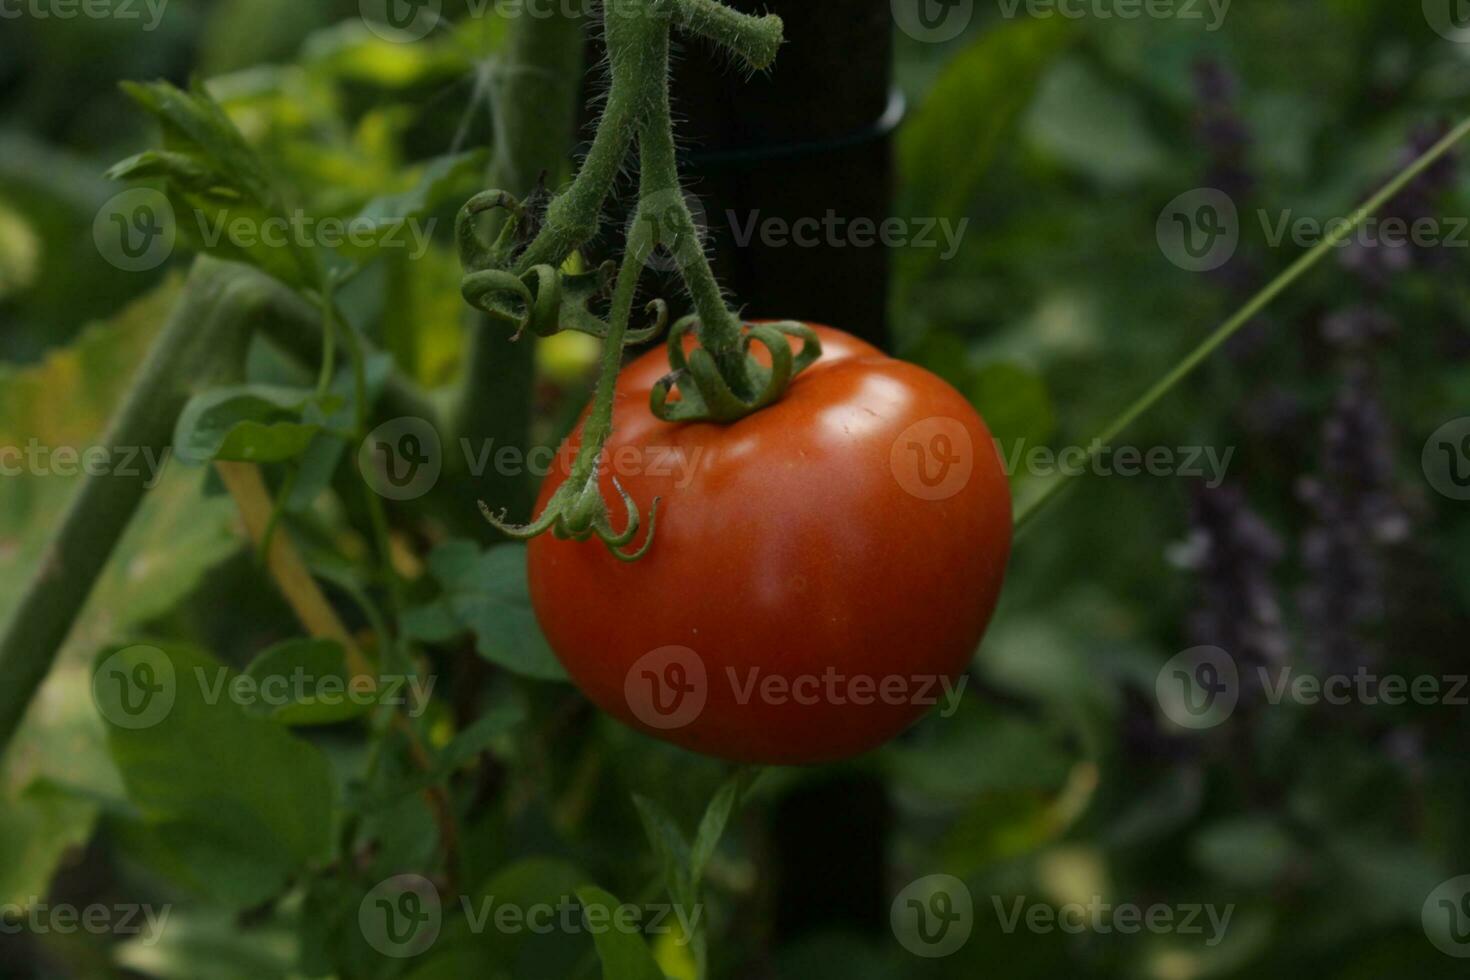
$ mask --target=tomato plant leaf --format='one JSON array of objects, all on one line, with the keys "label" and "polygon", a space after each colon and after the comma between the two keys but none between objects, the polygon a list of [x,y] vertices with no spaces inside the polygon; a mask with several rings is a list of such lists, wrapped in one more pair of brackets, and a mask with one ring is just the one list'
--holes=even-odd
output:
[{"label": "tomato plant leaf", "polygon": [[150,834],[164,863],[188,870],[186,882],[237,908],[253,904],[276,892],[305,862],[324,856],[329,845],[334,784],[324,755],[276,724],[249,715],[231,699],[235,672],[204,652],[173,645],[165,647],[106,648],[97,657],[99,691],[117,679],[115,695],[103,696],[100,707],[107,719],[107,740],[130,799],[141,810],[143,833]]},{"label": "tomato plant leaf", "polygon": [[545,929],[548,916],[554,923],[589,878],[574,865],[559,859],[537,857],[518,861],[499,870],[462,898],[463,917],[446,924],[440,944],[449,949],[461,944],[476,948],[507,976],[529,980],[552,976],[572,976],[585,947],[569,941],[566,933],[557,928]]},{"label": "tomato plant leaf", "polygon": [[350,223],[356,232],[370,239],[373,244],[363,245],[350,239],[343,246],[344,255],[365,260],[384,248],[411,249],[418,245],[427,246],[427,238],[434,228],[414,224],[457,194],[463,195],[474,187],[477,177],[484,167],[487,154],[483,150],[435,157],[424,166],[414,184],[403,192],[376,197],[367,203]]},{"label": "tomato plant leaf", "polygon": [[603,980],[664,980],[664,975],[639,932],[627,931],[613,924],[621,903],[611,894],[593,885],[577,889],[576,894],[584,907],[590,923],[598,926],[590,929],[602,967]]},{"label": "tomato plant leaf", "polygon": [[[966,388],[965,394],[981,413],[994,438],[1005,451],[1002,458],[1008,460],[1016,453],[1045,445],[1055,430],[1055,419],[1052,400],[1044,379],[1037,373],[1014,363],[997,361],[982,366]],[[1009,474],[1014,480],[1020,473],[1016,471]]]},{"label": "tomato plant leaf", "polygon": [[697,886],[690,847],[677,823],[664,807],[653,800],[640,794],[633,794],[633,800],[643,824],[646,835],[659,861],[667,890],[675,902],[692,908],[695,903]]},{"label": "tomato plant leaf", "polygon": [[370,689],[353,686],[342,646],[333,640],[301,638],[283,642],[267,649],[249,664],[243,676],[255,686],[257,694],[246,707],[247,713],[288,726],[332,724],[362,715],[377,701]]},{"label": "tomato plant leaf", "polygon": [[471,541],[453,540],[438,546],[429,558],[429,569],[444,591],[440,600],[409,610],[403,618],[404,635],[427,642],[440,642],[465,631],[475,634],[477,652],[486,659],[516,673],[539,680],[566,680],[566,673],[550,649],[531,608],[525,568],[525,546],[518,544],[499,545],[483,551]]},{"label": "tomato plant leaf", "polygon": [[[1061,20],[1029,18],[1009,22],[985,32],[948,64],[921,106],[901,133],[898,150],[908,194],[907,207],[916,215],[962,215],[1043,76],[1074,34]],[[899,291],[922,276],[939,254],[936,249],[911,249],[901,254]]]},{"label": "tomato plant leaf", "polygon": [[306,422],[305,414],[315,395],[310,390],[260,385],[217,387],[191,397],[180,416],[175,429],[175,447],[181,458],[193,462],[222,460],[261,463],[283,461],[301,456],[322,428],[322,421]]},{"label": "tomato plant leaf", "polygon": [[729,820],[758,776],[759,769],[744,769],[722,784],[710,801],[702,818],[691,847],[690,862],[691,873],[697,884],[724,833]]},{"label": "tomato plant leaf", "polygon": [[[32,451],[22,473],[0,480],[0,577],[18,585],[41,560],[49,535],[94,460],[101,475],[128,471],[149,474],[153,486],[94,589],[93,594],[0,764],[0,902],[22,904],[47,893],[52,870],[67,849],[85,844],[99,808],[115,809],[124,795],[91,694],[91,659],[98,647],[119,632],[166,612],[195,588],[204,574],[239,549],[231,524],[234,506],[226,499],[205,499],[198,474],[168,465],[168,457],[131,450],[107,451],[99,440],[109,412],[122,396],[131,374],[178,295],[178,281],[171,279],[103,322],[87,326],[73,343],[55,350],[34,366],[0,365],[0,445]],[[22,589],[0,589],[0,621],[9,617]]]},{"label": "tomato plant leaf", "polygon": [[162,124],[165,150],[144,152],[115,164],[107,174],[115,180],[162,179],[176,229],[193,247],[225,259],[249,263],[294,287],[316,287],[319,276],[303,237],[308,216],[299,212],[287,216],[265,163],[201,84],[185,92],[166,82],[123,84],[126,92]]}]

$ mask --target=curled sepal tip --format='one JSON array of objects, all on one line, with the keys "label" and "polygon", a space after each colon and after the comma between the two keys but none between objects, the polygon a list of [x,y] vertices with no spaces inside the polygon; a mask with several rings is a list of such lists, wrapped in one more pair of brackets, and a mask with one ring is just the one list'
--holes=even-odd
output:
[{"label": "curled sepal tip", "polygon": [[[746,372],[751,381],[751,395],[741,395],[732,388],[713,356],[700,346],[686,353],[683,338],[697,326],[697,318],[687,316],[671,329],[668,344],[671,372],[655,385],[651,394],[651,412],[663,421],[680,422],[704,421],[728,424],[779,401],[794,378],[820,358],[822,351],[819,337],[809,325],[791,321],[747,325],[740,354],[746,361]],[[764,347],[769,355],[770,366],[762,365],[750,352],[754,343]],[[788,340],[791,336],[803,341],[800,350],[794,353]],[[670,399],[676,390],[680,398]]]},{"label": "curled sepal tip", "polygon": [[594,470],[584,485],[570,479],[557,490],[541,515],[530,524],[518,525],[507,522],[507,511],[494,512],[483,500],[478,504],[485,519],[498,530],[515,540],[529,540],[549,531],[559,538],[580,541],[596,538],[604,544],[612,556],[623,562],[635,562],[644,557],[653,544],[661,498],[655,498],[650,509],[647,534],[641,546],[632,551],[626,550],[636,539],[642,526],[641,514],[632,497],[614,476],[613,483],[626,511],[626,522],[622,531],[614,530],[608,508],[597,488],[597,476]]}]

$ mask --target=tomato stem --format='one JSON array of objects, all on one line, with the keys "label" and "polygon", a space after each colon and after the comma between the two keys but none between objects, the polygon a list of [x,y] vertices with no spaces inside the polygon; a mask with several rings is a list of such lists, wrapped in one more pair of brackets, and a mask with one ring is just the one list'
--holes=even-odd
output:
[{"label": "tomato stem", "polygon": [[[1298,259],[1236,312],[1089,442],[1086,462],[1090,463],[1114,440],[1143,415],[1154,407],[1182,381],[1298,280],[1317,265],[1366,221],[1387,204],[1470,133],[1469,117],[1391,180],[1313,248]],[[1015,527],[1023,531],[1035,518],[1071,482],[1066,475],[1053,479],[1036,495],[1016,508]]]}]

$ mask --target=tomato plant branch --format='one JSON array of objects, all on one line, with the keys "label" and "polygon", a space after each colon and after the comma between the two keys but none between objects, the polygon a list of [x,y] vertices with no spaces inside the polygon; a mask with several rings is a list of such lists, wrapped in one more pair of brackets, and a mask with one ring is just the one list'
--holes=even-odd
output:
[{"label": "tomato plant branch", "polygon": [[[326,598],[288,534],[274,534],[268,544],[268,568],[281,593],[310,636],[337,642],[342,647],[350,681],[369,682],[375,691],[378,686],[378,675]],[[214,466],[239,509],[250,537],[258,547],[264,544],[273,504],[260,469],[256,464],[219,461]],[[453,876],[457,869],[459,832],[452,804],[442,786],[436,784],[426,787],[422,792],[438,825],[448,873]],[[396,710],[391,710],[390,724],[406,738],[411,759],[418,770],[432,772],[432,759],[412,723]]]},{"label": "tomato plant branch", "polygon": [[[793,377],[821,355],[815,333],[799,324],[763,325],[746,330],[716,281],[680,185],[669,92],[671,31],[675,25],[714,41],[754,70],[769,66],[782,40],[783,28],[778,16],[751,17],[711,0],[607,0],[603,20],[611,78],[606,106],[590,149],[570,186],[550,200],[542,215],[504,190],[487,190],[465,203],[457,224],[465,301],[521,336],[527,330],[544,337],[569,328],[596,335],[605,342],[599,389],[571,476],[532,523],[515,527],[482,502],[482,512],[495,527],[519,539],[550,531],[579,541],[595,535],[619,558],[635,560],[652,544],[652,532],[639,551],[625,552],[640,527],[639,509],[614,480],[629,514],[622,532],[613,528],[597,482],[598,462],[611,429],[611,403],[625,343],[650,337],[664,325],[666,308],[660,301],[649,306],[659,314],[653,326],[634,335],[627,330],[641,266],[659,246],[672,251],[697,310],[670,333],[669,356],[673,371],[652,395],[653,411],[667,420],[732,422],[777,400]],[[596,235],[606,201],[636,140],[640,159],[640,196],[621,268],[614,277],[611,263],[589,274],[572,275],[563,268],[568,258]],[[482,238],[482,215],[502,212],[505,220],[492,239]],[[757,341],[770,351],[772,366],[764,368],[749,352]],[[591,311],[603,299],[611,303],[610,323]],[[683,339],[692,329],[701,345],[686,355]],[[791,355],[789,336],[803,340],[801,356]]]},{"label": "tomato plant branch", "polygon": [[[481,70],[487,72],[495,144],[488,174],[489,186],[531,189],[543,173],[557,184],[568,166],[575,137],[585,47],[584,16],[553,4],[546,15],[515,18],[503,51]],[[482,316],[471,326],[462,378],[451,415],[452,439],[468,439],[472,445],[522,445],[530,438],[533,373],[531,346],[513,343],[490,317]],[[459,505],[440,509],[446,520],[468,524],[474,511],[466,511],[462,503],[478,494],[507,502],[517,514],[530,509],[535,488],[521,476],[491,472],[478,479],[460,464],[464,454],[451,454],[450,485]]]},{"label": "tomato plant branch", "polygon": [[[1175,387],[1289,288],[1339,246],[1366,221],[1398,195],[1470,133],[1470,118],[1460,124],[1374,194],[1344,222],[1339,223],[1316,245],[1253,297],[1088,443],[1086,462],[1090,463],[1110,443],[1170,393]],[[1017,508],[1015,522],[1017,529],[1022,531],[1070,483],[1066,476],[1051,480],[1041,492]]]},{"label": "tomato plant branch", "polygon": [[742,58],[752,69],[763,70],[772,64],[783,41],[784,28],[780,17],[770,14],[757,18],[742,14],[714,0],[674,0],[674,22],[688,32],[705,38]]},{"label": "tomato plant branch", "polygon": [[[147,490],[145,474],[120,471],[86,476],[65,512],[0,639],[0,752],[9,741],[106,564]],[[196,264],[169,319],[153,343],[147,357],[101,442],[114,451],[167,451],[175,422],[194,387],[234,379],[243,363],[251,319],[261,306],[266,286],[260,278],[218,261],[203,259]]]},{"label": "tomato plant branch", "polygon": [[[170,448],[178,415],[193,392],[212,384],[238,382],[251,336],[258,330],[304,361],[318,355],[322,324],[314,309],[294,292],[252,268],[201,256],[194,264],[172,312],[153,343],[100,443],[116,451],[146,451],[161,455]],[[84,476],[0,637],[0,673],[7,679],[0,687],[0,748],[3,752],[147,490],[146,474],[111,473]],[[384,387],[383,408],[394,415],[416,414],[432,419],[436,410],[413,384],[394,374]]]},{"label": "tomato plant branch", "polygon": [[[353,678],[372,678],[374,674],[371,666],[316,584],[290,537],[285,534],[271,534],[266,551],[266,564],[282,595],[302,624],[312,636],[333,640],[342,647],[347,667]],[[214,467],[239,510],[248,535],[258,545],[263,544],[273,516],[273,503],[259,467],[249,463],[217,461]]]}]

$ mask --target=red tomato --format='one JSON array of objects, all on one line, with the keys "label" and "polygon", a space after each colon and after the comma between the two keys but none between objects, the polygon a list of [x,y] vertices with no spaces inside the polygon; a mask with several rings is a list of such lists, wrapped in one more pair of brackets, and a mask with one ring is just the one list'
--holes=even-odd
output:
[{"label": "red tomato", "polygon": [[[539,622],[575,683],[603,710],[634,727],[694,751],[740,762],[787,764],[827,762],[859,754],[894,737],[944,698],[976,650],[1000,593],[1011,541],[1011,501],[1007,480],[987,427],[969,403],[944,381],[840,331],[818,326],[825,355],[796,379],[780,402],[731,425],[664,423],[649,412],[649,390],[668,370],[665,351],[654,350],[629,365],[620,378],[601,479],[618,527],[623,516],[611,479],[615,474],[646,516],[655,497],[663,498],[652,548],[639,562],[620,563],[597,541],[574,542],[543,535],[529,544],[529,590]],[[579,426],[542,489],[538,512],[566,477]]]}]

